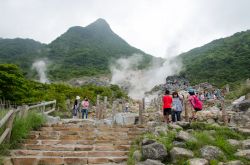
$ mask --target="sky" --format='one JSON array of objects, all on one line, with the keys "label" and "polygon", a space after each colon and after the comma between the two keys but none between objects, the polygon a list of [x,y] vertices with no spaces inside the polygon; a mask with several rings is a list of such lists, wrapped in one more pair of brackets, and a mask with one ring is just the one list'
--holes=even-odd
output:
[{"label": "sky", "polygon": [[250,28],[250,0],[0,0],[0,38],[14,38],[18,37],[25,38],[31,38],[46,44],[51,42],[65,32],[72,26],[86,26],[99,18],[105,19],[109,24],[114,32],[124,39],[131,45],[144,51],[154,56],[167,58],[172,57],[196,47],[198,47],[210,42],[215,39],[229,36],[237,32],[244,31]]}]

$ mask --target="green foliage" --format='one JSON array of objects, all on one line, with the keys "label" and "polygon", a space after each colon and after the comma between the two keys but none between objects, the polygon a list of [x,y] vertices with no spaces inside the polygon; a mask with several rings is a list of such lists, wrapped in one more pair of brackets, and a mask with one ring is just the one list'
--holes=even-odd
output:
[{"label": "green foliage", "polygon": [[25,79],[19,68],[15,65],[11,64],[0,64],[0,98],[5,98],[6,100],[10,100],[21,103],[20,102],[21,98],[23,98],[26,94],[27,88]]},{"label": "green foliage", "polygon": [[238,86],[233,88],[236,88],[228,94],[226,95],[226,99],[234,99],[239,98],[239,97],[247,94],[250,93],[250,84],[242,83],[240,85],[236,85]]},{"label": "green foliage", "polygon": [[26,138],[30,130],[37,129],[44,123],[45,123],[45,118],[40,114],[34,113],[36,112],[29,111],[27,117],[25,118],[20,118],[16,117],[15,121],[14,121],[12,130],[10,140],[9,142],[0,144],[0,156],[3,156],[9,154],[9,149],[17,148],[19,143],[22,139]]},{"label": "green foliage", "polygon": [[45,118],[40,114],[34,113],[36,112],[29,111],[27,117],[25,118],[18,118],[18,116],[14,122],[11,135],[10,144],[11,148],[15,148],[22,139],[26,138],[30,130],[31,131],[33,129],[38,129],[44,122],[45,124]]},{"label": "green foliage", "polygon": [[249,66],[250,60],[250,29],[248,31],[237,33],[230,37],[216,40],[210,43],[198,48],[196,48],[186,53],[181,54],[178,58],[180,58],[183,62],[185,70],[181,71],[181,75],[185,76],[194,84],[204,82],[208,82],[220,86],[222,86],[228,83],[234,83],[249,78],[250,74]]}]

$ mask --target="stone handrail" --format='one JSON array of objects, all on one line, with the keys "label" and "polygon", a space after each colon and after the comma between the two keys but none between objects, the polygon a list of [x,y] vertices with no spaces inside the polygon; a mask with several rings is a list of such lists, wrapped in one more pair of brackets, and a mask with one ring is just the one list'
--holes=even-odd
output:
[{"label": "stone handrail", "polygon": [[[17,115],[21,118],[25,117],[27,114],[28,110],[40,107],[42,107],[42,113],[47,114],[48,114],[54,111],[55,109],[56,104],[56,100],[52,100],[54,101],[43,102],[39,104],[31,106],[26,106],[28,105],[21,106],[16,109],[13,109],[8,112],[0,121],[0,128],[6,124],[6,128],[2,134],[0,134],[0,144],[5,140],[7,140],[7,142],[10,138],[12,128],[15,117]],[[47,105],[51,105],[51,104],[53,105],[52,109],[51,109],[46,112],[45,111],[45,106]]]}]

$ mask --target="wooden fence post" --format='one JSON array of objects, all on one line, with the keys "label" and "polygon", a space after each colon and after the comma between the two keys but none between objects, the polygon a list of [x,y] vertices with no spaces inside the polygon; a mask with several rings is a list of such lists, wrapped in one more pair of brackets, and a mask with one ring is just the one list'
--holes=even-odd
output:
[{"label": "wooden fence post", "polygon": [[99,119],[99,107],[100,101],[99,103],[100,95],[97,95],[96,106],[96,110],[95,114],[96,120]]},{"label": "wooden fence post", "polygon": [[116,111],[117,105],[117,101],[113,101],[112,108],[112,123],[114,126],[115,120]]},{"label": "wooden fence post", "polygon": [[142,101],[142,110],[145,111],[145,98],[143,98]]},{"label": "wooden fence post", "polygon": [[222,118],[225,125],[229,124],[228,123],[228,120],[227,113],[226,113],[224,100],[222,98],[221,102],[222,114]]},{"label": "wooden fence post", "polygon": [[139,124],[141,125],[143,123],[143,119],[142,114],[143,108],[142,101],[139,101]]},{"label": "wooden fence post", "polygon": [[184,105],[185,117],[185,121],[188,122],[189,122],[188,108],[187,105],[187,99],[186,98],[182,98],[184,99]]},{"label": "wooden fence post", "polygon": [[9,128],[9,131],[7,136],[6,137],[6,141],[9,141],[10,139],[12,129],[14,120],[16,115],[16,110],[14,110],[14,111],[9,119],[6,124],[6,128]]},{"label": "wooden fence post", "polygon": [[104,100],[103,113],[102,117],[103,119],[106,118],[107,114],[107,96],[104,96]]}]

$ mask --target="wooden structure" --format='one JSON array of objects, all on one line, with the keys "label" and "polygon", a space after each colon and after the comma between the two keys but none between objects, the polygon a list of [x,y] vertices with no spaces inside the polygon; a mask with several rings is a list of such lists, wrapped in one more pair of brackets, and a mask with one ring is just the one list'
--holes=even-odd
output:
[{"label": "wooden structure", "polygon": [[[8,111],[8,112],[0,121],[0,127],[1,129],[4,125],[5,126],[5,130],[4,131],[0,137],[0,144],[5,140],[9,141],[8,140],[10,139],[13,123],[16,116],[17,116],[21,118],[25,118],[23,117],[27,116],[28,111],[32,109],[36,109],[39,108],[41,113],[48,114],[54,111],[55,111],[56,104],[56,100],[53,101],[45,102],[35,105],[29,106],[26,105],[20,106],[16,109],[12,109]],[[52,107],[50,110],[46,111],[46,106],[48,105],[52,105]]]}]

